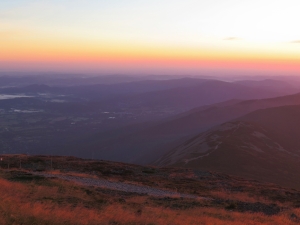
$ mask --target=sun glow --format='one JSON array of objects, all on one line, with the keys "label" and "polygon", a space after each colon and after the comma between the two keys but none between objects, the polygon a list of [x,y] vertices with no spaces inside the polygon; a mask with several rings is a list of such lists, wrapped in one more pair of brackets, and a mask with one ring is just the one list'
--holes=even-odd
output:
[{"label": "sun glow", "polygon": [[28,67],[41,67],[41,63],[50,67],[55,62],[60,65],[58,69],[65,67],[66,71],[74,61],[85,69],[89,64],[97,71],[97,65],[110,65],[113,72],[115,67],[127,69],[140,68],[142,64],[146,73],[148,69],[162,68],[166,70],[173,67],[183,71],[189,68],[199,71],[204,68],[219,69],[225,68],[238,69],[264,68],[264,70],[278,68],[288,71],[300,72],[298,64],[300,57],[300,30],[296,28],[296,22],[300,20],[300,15],[297,11],[299,4],[296,0],[276,1],[265,0],[244,2],[233,0],[226,0],[221,2],[217,0],[207,1],[159,1],[155,0],[150,3],[139,1],[122,1],[114,0],[107,3],[92,0],[87,2],[76,0],[71,2],[67,1],[46,1],[40,2],[20,0],[16,3],[0,2],[0,70],[10,70],[17,69],[28,62]]}]

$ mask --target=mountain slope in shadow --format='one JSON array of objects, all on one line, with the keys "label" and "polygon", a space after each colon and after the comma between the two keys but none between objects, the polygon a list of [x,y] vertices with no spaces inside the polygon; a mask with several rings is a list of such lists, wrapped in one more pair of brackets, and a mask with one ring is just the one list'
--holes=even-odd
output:
[{"label": "mountain slope in shadow", "polygon": [[[215,126],[236,118],[240,117],[256,110],[279,106],[290,105],[296,105],[300,104],[300,94],[299,94],[267,99],[244,100],[246,101],[238,100],[233,100],[213,105],[196,108],[188,112],[182,114],[173,119],[153,126],[127,137],[126,141],[121,142],[120,149],[124,149],[128,145],[127,143],[130,139],[130,148],[133,149],[138,148],[136,146],[140,149],[136,156],[140,155],[140,157],[136,157],[133,162],[138,163],[149,163],[156,158],[163,155],[165,153],[170,149],[175,147],[182,142],[201,132],[203,132]],[[137,141],[142,140],[139,145],[136,145]]]},{"label": "mountain slope in shadow", "polygon": [[198,169],[205,169],[223,172],[275,183],[296,188],[300,188],[300,180],[298,171],[300,170],[300,141],[299,137],[300,129],[300,105],[296,106],[285,106],[258,110],[240,118],[215,127],[206,132],[202,133],[174,148],[154,163],[160,166],[174,166]]}]

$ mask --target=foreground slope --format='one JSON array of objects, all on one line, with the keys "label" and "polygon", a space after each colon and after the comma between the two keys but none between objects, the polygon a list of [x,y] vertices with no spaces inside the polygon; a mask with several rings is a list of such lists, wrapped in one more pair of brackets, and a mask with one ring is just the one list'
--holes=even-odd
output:
[{"label": "foreground slope", "polygon": [[[10,155],[1,155],[2,160],[0,166],[0,224],[12,225],[17,224],[30,225],[34,224],[79,225],[113,224],[124,225],[152,224],[161,225],[170,224],[178,225],[185,224],[198,225],[200,220],[202,224],[294,224],[300,221],[299,199],[300,193],[299,191],[281,187],[273,184],[268,184],[214,172],[187,169],[147,167],[114,162],[90,160],[86,160],[73,157]],[[117,184],[116,188],[98,184],[98,183]],[[159,191],[157,195],[143,190],[154,190]],[[128,189],[128,185],[136,187]]]},{"label": "foreground slope", "polygon": [[300,188],[300,180],[298,171],[300,170],[300,141],[299,137],[300,129],[300,106],[284,106],[280,107],[258,110],[245,116],[213,128],[208,131],[196,136],[173,149],[156,161],[156,165],[165,166],[175,166],[219,171],[272,182],[291,187]]}]

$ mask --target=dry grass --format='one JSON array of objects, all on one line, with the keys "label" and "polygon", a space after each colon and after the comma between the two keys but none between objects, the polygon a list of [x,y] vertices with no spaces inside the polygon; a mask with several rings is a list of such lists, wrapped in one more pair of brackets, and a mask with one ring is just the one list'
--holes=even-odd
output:
[{"label": "dry grass", "polygon": [[257,202],[261,202],[266,204],[270,204],[275,203],[268,199],[263,196],[254,195],[249,193],[238,192],[220,191],[211,191],[210,194],[214,198],[224,199],[223,200],[229,199],[237,201],[248,202],[253,203]]},{"label": "dry grass", "polygon": [[[126,203],[119,203],[116,199],[108,198],[109,202],[98,207],[92,205],[100,197],[87,194],[82,188],[68,182],[52,180],[47,183],[42,185],[32,182],[27,183],[13,182],[4,179],[0,179],[0,224],[12,225],[59,224],[70,224],[74,225],[79,224],[89,225],[98,224],[154,224],[160,225],[193,224],[237,224],[295,224],[289,218],[290,214],[300,215],[300,210],[289,211],[273,216],[268,216],[257,213],[242,213],[229,211],[224,209],[209,207],[194,208],[185,210],[176,210],[168,208],[155,206],[147,203],[148,197],[131,197],[126,199]],[[71,198],[80,200],[75,204],[70,200]],[[66,201],[56,201],[60,199],[70,199]]]},{"label": "dry grass", "polygon": [[51,170],[46,172],[49,174],[58,175],[64,175],[78,177],[82,178],[86,178],[97,179],[98,177],[98,176],[90,174],[85,173],[73,172],[63,172],[59,170]]},{"label": "dry grass", "polygon": [[[92,162],[73,158],[53,157],[54,171],[50,166],[50,160],[46,157],[29,157],[13,155],[6,155],[6,160],[10,159],[10,170],[4,169],[0,171],[0,225],[38,225],[43,224],[50,225],[59,224],[74,225],[81,224],[92,225],[96,224],[105,225],[144,225],[215,224],[295,224],[300,222],[300,192],[293,190],[219,174],[206,172],[194,173],[190,170],[184,170],[173,168],[157,169],[110,162]],[[214,200],[192,199],[182,199],[175,195],[168,198],[158,198],[117,191],[85,187],[78,184],[58,179],[41,179],[29,174],[39,168],[46,169],[42,172],[88,178],[99,178],[140,185],[145,185],[157,188],[208,197]],[[269,216],[264,214],[273,203],[282,208],[280,213],[276,212]],[[257,202],[264,205],[265,209],[256,210]],[[19,166],[20,156],[22,160],[22,165],[25,169],[20,171]],[[259,211],[263,213],[250,213]]]}]

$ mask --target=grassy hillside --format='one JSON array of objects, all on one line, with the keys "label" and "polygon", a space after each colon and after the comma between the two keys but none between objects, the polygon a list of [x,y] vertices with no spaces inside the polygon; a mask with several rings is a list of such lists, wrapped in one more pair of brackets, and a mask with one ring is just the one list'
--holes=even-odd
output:
[{"label": "grassy hillside", "polygon": [[[0,223],[9,225],[18,224],[28,225],[41,224],[105,224],[109,225],[116,224],[152,224],[237,224],[293,224],[300,221],[299,199],[300,193],[299,191],[284,188],[271,184],[260,183],[253,180],[245,180],[240,178],[218,173],[171,168],[142,167],[128,164],[100,161],[84,160],[71,157],[28,156],[20,155],[2,155],[0,178]],[[195,199],[181,198],[175,196],[157,197],[84,185],[58,178],[46,178],[40,174],[66,175],[74,177],[112,180],[120,182],[154,187],[166,190],[175,190],[179,193],[189,193],[199,197]]]}]

